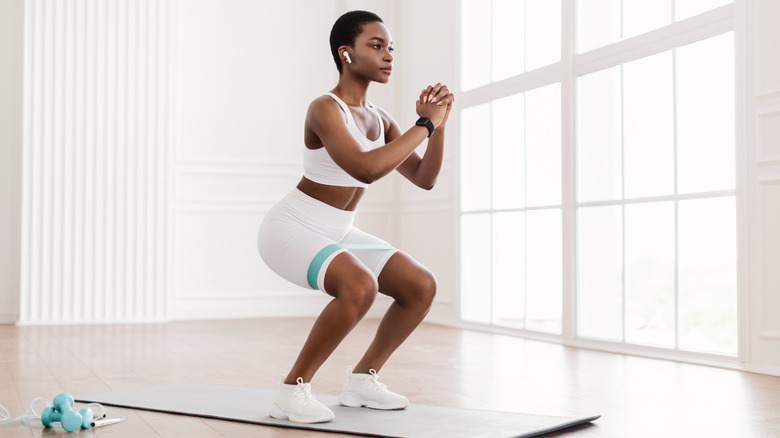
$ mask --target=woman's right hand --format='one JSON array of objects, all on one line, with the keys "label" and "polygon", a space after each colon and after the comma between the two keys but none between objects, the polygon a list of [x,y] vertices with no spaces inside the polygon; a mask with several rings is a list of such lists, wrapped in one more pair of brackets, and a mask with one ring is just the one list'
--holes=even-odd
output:
[{"label": "woman's right hand", "polygon": [[453,95],[449,91],[447,87],[439,83],[434,86],[429,86],[422,90],[419,98],[416,103],[417,116],[429,118],[436,129],[441,124],[446,114],[448,106],[453,99]]}]

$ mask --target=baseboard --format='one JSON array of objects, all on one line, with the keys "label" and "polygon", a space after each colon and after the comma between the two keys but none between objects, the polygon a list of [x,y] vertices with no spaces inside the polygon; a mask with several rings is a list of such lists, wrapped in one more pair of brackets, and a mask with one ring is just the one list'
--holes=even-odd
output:
[{"label": "baseboard", "polygon": [[15,324],[18,322],[19,318],[19,313],[4,312],[0,312],[0,324]]},{"label": "baseboard", "polygon": [[[316,291],[307,291],[302,294],[278,294],[243,298],[234,296],[229,299],[201,298],[173,299],[170,305],[170,316],[172,320],[246,319],[257,318],[282,318],[317,317],[332,298],[326,294]],[[367,318],[381,317],[392,302],[391,298],[380,294],[366,316]]]},{"label": "baseboard", "polygon": [[54,326],[75,326],[106,325],[128,325],[157,324],[170,323],[170,319],[164,318],[166,319],[121,319],[99,320],[46,320],[18,321],[14,324],[21,327]]},{"label": "baseboard", "polygon": [[774,365],[759,365],[747,363],[742,365],[742,369],[747,372],[775,376],[780,377],[780,366]]}]

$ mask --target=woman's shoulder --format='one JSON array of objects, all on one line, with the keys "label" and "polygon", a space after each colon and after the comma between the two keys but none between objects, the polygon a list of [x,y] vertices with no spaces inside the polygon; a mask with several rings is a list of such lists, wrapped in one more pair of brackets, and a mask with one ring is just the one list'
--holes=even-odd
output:
[{"label": "woman's shoulder", "polygon": [[320,115],[324,116],[337,114],[339,113],[343,113],[337,101],[327,94],[325,94],[313,99],[309,106],[309,115]]},{"label": "woman's shoulder", "polygon": [[313,99],[309,106],[306,117],[307,125],[315,126],[322,125],[326,126],[338,120],[343,120],[346,124],[347,118],[337,102],[333,98],[326,94]]},{"label": "woman's shoulder", "polygon": [[314,99],[310,104],[310,108],[324,109],[331,108],[337,109],[339,106],[338,102],[332,97],[328,94],[323,94]]}]

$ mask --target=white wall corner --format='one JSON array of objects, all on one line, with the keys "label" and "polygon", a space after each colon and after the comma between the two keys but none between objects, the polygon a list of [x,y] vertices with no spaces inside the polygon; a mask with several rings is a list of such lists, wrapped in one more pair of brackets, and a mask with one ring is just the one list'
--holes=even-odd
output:
[{"label": "white wall corner", "polygon": [[779,152],[780,130],[776,127],[780,108],[780,77],[780,29],[775,25],[780,19],[780,4],[773,0],[745,0],[737,2],[736,33],[744,38],[736,53],[742,50],[740,71],[743,80],[744,102],[742,116],[744,131],[739,138],[744,144],[743,158],[744,204],[746,210],[742,236],[746,239],[743,253],[748,267],[741,297],[742,334],[740,341],[744,343],[741,358],[749,370],[769,374],[780,375],[780,326],[778,316],[780,312],[780,249],[780,175],[780,161],[773,157]]},{"label": "white wall corner", "polygon": [[24,61],[25,4],[24,0],[7,0],[0,3],[0,57],[3,67],[0,71],[0,207],[0,285],[0,323],[15,323],[19,317],[21,278],[21,237],[23,158],[23,117]]}]

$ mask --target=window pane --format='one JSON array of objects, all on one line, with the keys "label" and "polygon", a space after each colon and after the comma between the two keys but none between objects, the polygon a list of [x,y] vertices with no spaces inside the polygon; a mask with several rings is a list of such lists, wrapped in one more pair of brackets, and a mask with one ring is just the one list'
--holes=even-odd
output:
[{"label": "window pane", "polygon": [[677,114],[678,120],[677,133],[678,155],[678,189],[680,193],[700,192],[735,188],[735,128],[733,31],[719,36],[678,48],[676,53],[677,95]]},{"label": "window pane", "polygon": [[622,0],[623,4],[623,29],[622,36],[624,39],[654,30],[667,25],[671,24],[671,0]]},{"label": "window pane", "polygon": [[497,209],[525,207],[525,164],[523,140],[524,136],[524,99],[522,93],[493,101],[492,113],[492,130],[493,190],[493,207]]},{"label": "window pane", "polygon": [[578,198],[580,202],[621,199],[622,193],[622,169],[621,88],[620,67],[615,67],[580,77],[580,96],[578,158]]},{"label": "window pane", "polygon": [[622,208],[617,206],[583,208],[579,209],[578,274],[579,335],[585,337],[618,340],[622,339]]},{"label": "window pane", "polygon": [[555,333],[561,333],[562,281],[562,238],[561,209],[553,210],[535,210],[526,212],[526,239],[527,243],[526,258],[526,297],[527,329]]},{"label": "window pane", "polygon": [[732,354],[737,352],[736,235],[736,214],[734,197],[681,201],[679,207],[679,299],[680,347],[685,349]]},{"label": "window pane", "polygon": [[491,51],[485,48],[491,48],[491,18],[490,3],[479,0],[461,0],[461,81],[463,90],[467,90],[481,86],[490,82]]},{"label": "window pane", "polygon": [[490,105],[486,104],[465,108],[461,113],[461,206],[463,210],[489,209],[490,205],[491,170],[490,165]]},{"label": "window pane", "polygon": [[[525,32],[525,71],[529,71],[560,61],[561,51],[561,0],[526,0],[525,5],[526,9]],[[514,28],[521,30],[520,26],[516,24]]]},{"label": "window pane", "polygon": [[626,341],[636,343],[671,347],[675,347],[675,223],[673,202],[630,205],[625,206],[625,263]]},{"label": "window pane", "polygon": [[731,0],[675,0],[675,20],[679,21],[690,17],[716,8],[734,2]]},{"label": "window pane", "polygon": [[624,143],[625,165],[625,196],[629,198],[672,194],[674,190],[674,157],[672,55],[670,51],[628,63],[623,66],[624,88]]},{"label": "window pane", "polygon": [[522,31],[518,31],[518,23],[524,23],[524,2],[519,0],[493,0],[493,23],[492,28],[493,34],[492,45],[492,81],[499,81],[523,73],[524,65],[524,35]]},{"label": "window pane", "polygon": [[495,324],[519,328],[523,328],[524,324],[525,290],[525,218],[523,212],[509,212],[494,214],[493,273],[493,312]]},{"label": "window pane", "polygon": [[551,85],[525,92],[526,110],[526,121],[525,125],[526,133],[526,201],[528,206],[555,205],[561,205],[561,168],[562,164],[561,151],[561,109],[560,84],[556,83]]},{"label": "window pane", "polygon": [[490,292],[491,278],[491,218],[489,214],[468,214],[461,216],[461,316],[464,320],[489,323],[491,318],[490,313],[491,296]]},{"label": "window pane", "polygon": [[581,53],[610,44],[619,40],[621,27],[620,18],[620,0],[578,0],[578,51]]}]

